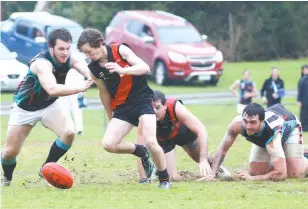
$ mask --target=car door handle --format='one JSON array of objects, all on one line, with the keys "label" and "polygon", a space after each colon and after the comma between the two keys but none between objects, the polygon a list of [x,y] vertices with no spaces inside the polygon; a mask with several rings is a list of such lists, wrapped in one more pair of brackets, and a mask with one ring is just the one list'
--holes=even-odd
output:
[{"label": "car door handle", "polygon": [[9,40],[12,41],[16,41],[16,38],[12,37],[10,37]]},{"label": "car door handle", "polygon": [[26,47],[32,47],[32,44],[28,42],[24,45],[26,45]]}]

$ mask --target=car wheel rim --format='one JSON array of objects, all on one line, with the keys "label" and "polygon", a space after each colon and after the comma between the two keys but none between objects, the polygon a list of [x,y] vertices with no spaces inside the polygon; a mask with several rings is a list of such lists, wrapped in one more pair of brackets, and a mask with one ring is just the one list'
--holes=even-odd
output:
[{"label": "car wheel rim", "polygon": [[163,83],[164,77],[164,66],[162,64],[158,64],[156,70],[155,74],[156,82],[157,84],[161,85]]}]

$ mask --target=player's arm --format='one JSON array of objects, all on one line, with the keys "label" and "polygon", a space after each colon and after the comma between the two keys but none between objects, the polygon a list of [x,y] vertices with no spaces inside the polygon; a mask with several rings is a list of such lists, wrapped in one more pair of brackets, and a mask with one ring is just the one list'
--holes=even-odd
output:
[{"label": "player's arm", "polygon": [[236,80],[229,88],[233,95],[238,96],[236,97],[240,96],[238,94],[238,90],[240,82],[239,80]]},{"label": "player's arm", "polygon": [[78,86],[67,86],[62,84],[58,84],[54,75],[52,72],[53,67],[51,63],[48,61],[43,59],[39,59],[32,63],[31,66],[32,72],[37,75],[40,83],[46,92],[51,96],[55,97],[72,95],[77,93],[86,91],[86,89],[90,87],[90,85],[86,83],[82,85]]},{"label": "player's arm", "polygon": [[234,142],[236,138],[241,132],[241,128],[242,124],[241,120],[241,116],[237,116],[231,123],[228,128],[227,133],[226,133],[213,158],[212,167],[212,175],[216,175],[216,174],[218,171],[218,169],[224,160],[225,156],[226,156],[227,152]]},{"label": "player's arm", "polygon": [[78,55],[71,55],[71,64],[72,68],[74,68],[75,69],[87,79],[91,78],[90,73],[90,71],[86,62],[83,58],[82,56]]},{"label": "player's arm", "polygon": [[121,74],[139,75],[148,74],[150,73],[150,67],[141,59],[137,56],[135,54],[130,48],[124,45],[120,45],[119,50],[119,52],[123,59],[124,59],[132,66],[123,68],[121,67],[116,63],[108,63],[104,66],[111,72],[117,72]]},{"label": "player's arm", "polygon": [[287,176],[287,171],[285,154],[283,150],[281,140],[282,136],[281,132],[277,132],[274,136],[273,140],[266,146],[266,148],[269,153],[271,157],[271,162],[273,162],[273,169],[268,173],[263,175],[259,175],[253,176],[250,178],[253,180],[282,180],[286,178]]},{"label": "player's arm", "polygon": [[254,98],[255,97],[257,97],[258,93],[258,91],[255,83],[253,81],[253,90],[250,95],[250,96]]},{"label": "player's arm", "polygon": [[200,162],[204,161],[208,161],[208,137],[207,132],[205,127],[197,117],[193,114],[183,105],[179,102],[177,102],[175,106],[175,112],[178,119],[190,130],[197,135],[198,144],[200,152],[200,154],[199,158]]},{"label": "player's arm", "polygon": [[112,99],[107,89],[106,88],[104,83],[103,80],[97,78],[90,72],[91,79],[92,78],[95,82],[96,83],[98,90],[99,88],[99,95],[101,102],[103,105],[107,114],[109,121],[111,120],[112,116],[112,112],[111,101]]}]

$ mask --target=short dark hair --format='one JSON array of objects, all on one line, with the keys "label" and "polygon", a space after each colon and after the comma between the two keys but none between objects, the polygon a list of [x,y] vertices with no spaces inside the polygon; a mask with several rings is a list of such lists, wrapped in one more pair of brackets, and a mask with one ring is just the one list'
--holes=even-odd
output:
[{"label": "short dark hair", "polygon": [[77,47],[80,51],[80,49],[84,44],[88,44],[92,47],[94,48],[98,48],[102,45],[106,45],[105,44],[104,38],[102,34],[99,30],[92,28],[86,28],[81,34],[78,40],[77,45]]},{"label": "short dark hair", "polygon": [[154,93],[154,101],[156,101],[160,100],[163,105],[166,103],[166,98],[164,94],[165,93],[160,92],[162,91],[155,90],[153,91]]},{"label": "short dark hair", "polygon": [[56,29],[52,31],[51,31],[48,37],[48,44],[50,47],[54,47],[56,44],[56,40],[59,39],[66,42],[72,42],[72,36],[71,34],[67,29],[63,28],[58,28],[60,29]]},{"label": "short dark hair", "polygon": [[308,65],[307,64],[303,64],[305,65],[302,65],[301,70],[301,77],[305,76],[304,75],[303,69],[304,70],[306,67],[308,70]]},{"label": "short dark hair", "polygon": [[245,113],[248,117],[251,117],[257,115],[258,115],[260,121],[263,121],[265,117],[265,111],[263,107],[259,104],[255,103],[251,103],[247,105],[243,111],[242,117]]}]

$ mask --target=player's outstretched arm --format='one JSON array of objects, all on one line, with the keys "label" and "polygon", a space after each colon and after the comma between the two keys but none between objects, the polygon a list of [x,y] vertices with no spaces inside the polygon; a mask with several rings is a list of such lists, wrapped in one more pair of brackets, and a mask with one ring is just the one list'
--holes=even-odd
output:
[{"label": "player's outstretched arm", "polygon": [[71,67],[75,69],[87,79],[90,79],[91,77],[90,75],[90,71],[86,62],[83,58],[82,56],[78,55],[74,55],[76,54],[72,55],[71,56]]},{"label": "player's outstretched arm", "polygon": [[86,82],[83,84],[79,86],[67,86],[62,84],[58,84],[54,75],[52,72],[53,67],[51,63],[46,60],[40,59],[39,59],[32,63],[31,66],[32,72],[37,75],[40,82],[40,83],[46,92],[51,96],[55,97],[72,95],[77,93],[86,91],[92,84],[91,82]]},{"label": "player's outstretched arm", "polygon": [[238,90],[240,81],[238,80],[236,80],[229,88],[233,95],[237,97],[238,97]]},{"label": "player's outstretched arm", "polygon": [[208,137],[207,132],[205,127],[198,118],[194,115],[183,105],[179,102],[177,102],[175,108],[175,112],[178,119],[190,130],[197,135],[197,139],[199,148],[199,164],[201,177],[208,175],[211,175],[212,171],[210,166],[208,162]]},{"label": "player's outstretched arm", "polygon": [[149,74],[150,72],[150,68],[142,59],[135,55],[135,53],[128,47],[124,45],[120,45],[119,50],[119,52],[123,59],[127,60],[127,62],[132,66],[123,68],[119,66],[116,62],[111,62],[106,64],[105,66],[112,74],[112,72],[116,72],[120,74],[125,74],[138,75]]},{"label": "player's outstretched arm", "polygon": [[241,131],[241,116],[237,116],[231,123],[228,128],[227,132],[225,135],[214,156],[212,164],[212,172],[215,178],[217,171],[218,173],[218,169],[224,160],[225,157],[227,152],[232,145],[239,133],[240,135]]}]

